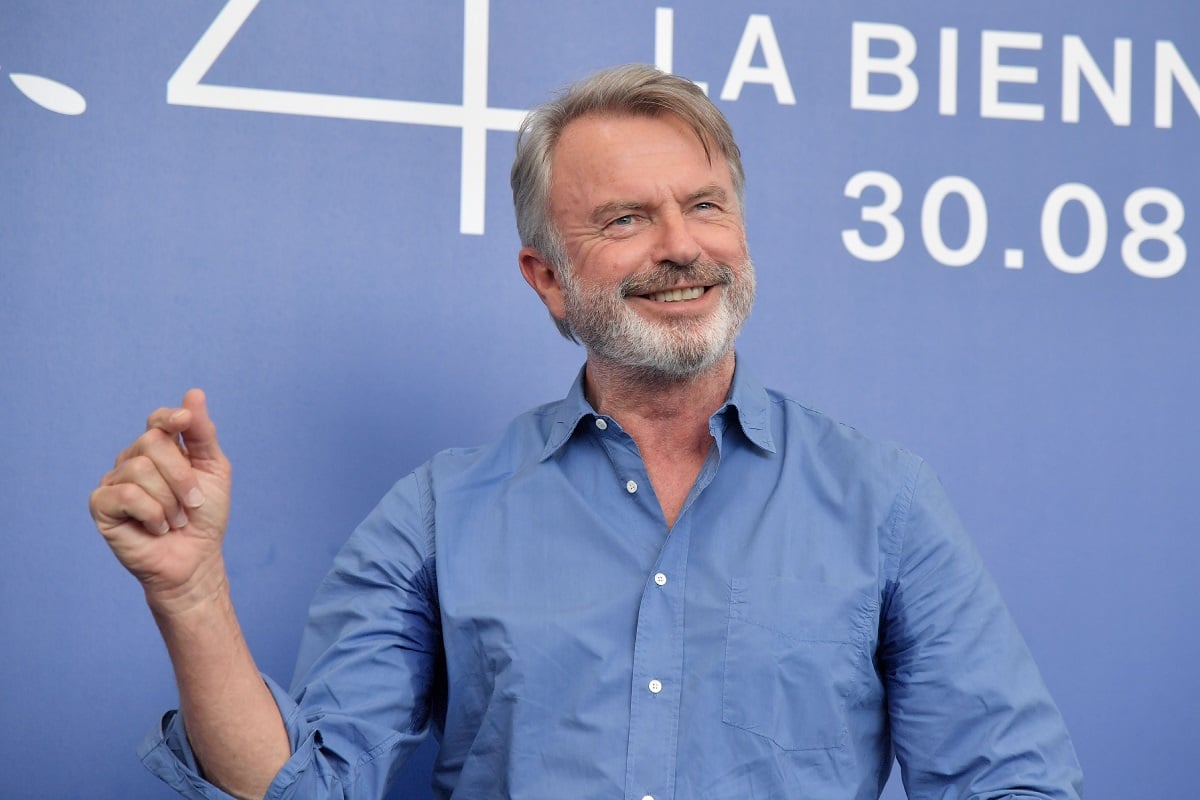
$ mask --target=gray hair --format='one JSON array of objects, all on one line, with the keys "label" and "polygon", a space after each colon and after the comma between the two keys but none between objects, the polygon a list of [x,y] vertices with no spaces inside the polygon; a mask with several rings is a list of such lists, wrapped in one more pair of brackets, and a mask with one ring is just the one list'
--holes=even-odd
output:
[{"label": "gray hair", "polygon": [[[549,203],[553,154],[563,131],[571,122],[588,115],[626,115],[646,117],[676,116],[692,130],[703,146],[710,163],[714,149],[723,156],[729,168],[739,210],[744,210],[744,174],[739,150],[728,121],[707,96],[690,80],[662,72],[648,65],[633,64],[606,69],[563,89],[550,101],[532,110],[524,120],[518,132],[515,157],[510,176],[518,232],[522,245],[537,249],[562,275],[570,268],[561,235],[550,219]],[[572,342],[577,340],[565,321],[554,318],[559,331]]]}]

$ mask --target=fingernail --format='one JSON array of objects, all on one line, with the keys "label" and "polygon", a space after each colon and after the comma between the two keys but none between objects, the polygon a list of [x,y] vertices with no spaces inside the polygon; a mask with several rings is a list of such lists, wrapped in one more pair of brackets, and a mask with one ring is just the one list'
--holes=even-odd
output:
[{"label": "fingernail", "polygon": [[165,534],[170,530],[170,526],[168,522],[164,520],[164,521],[159,528],[158,532],[161,534]]},{"label": "fingernail", "polygon": [[169,416],[168,421],[173,422],[177,421],[182,417],[184,413],[184,409],[179,409],[174,412]]},{"label": "fingernail", "polygon": [[173,522],[173,527],[178,529],[186,526],[188,522],[188,517],[184,511],[180,510],[177,514]]},{"label": "fingernail", "polygon": [[197,508],[204,504],[206,498],[199,488],[193,488],[188,493],[185,499],[186,504],[193,508]]}]

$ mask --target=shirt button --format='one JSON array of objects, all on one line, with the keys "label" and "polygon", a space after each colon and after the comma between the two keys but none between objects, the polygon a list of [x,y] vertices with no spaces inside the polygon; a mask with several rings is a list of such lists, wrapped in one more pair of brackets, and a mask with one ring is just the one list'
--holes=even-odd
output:
[{"label": "shirt button", "polygon": [[655,800],[653,796],[647,794],[642,797],[642,800]]},{"label": "shirt button", "polygon": [[638,487],[636,482],[632,480],[628,480],[626,486],[627,492],[631,494],[636,493]]},{"label": "shirt button", "polygon": [[654,679],[649,682],[648,687],[650,691],[655,694],[660,693],[663,687],[662,682],[656,679]]},{"label": "shirt button", "polygon": [[596,418],[595,425],[599,430],[603,431],[607,429],[607,422],[602,418]]},{"label": "shirt button", "polygon": [[660,572],[655,574],[653,579],[655,583],[659,586],[664,586],[667,582],[667,577],[664,573]]}]

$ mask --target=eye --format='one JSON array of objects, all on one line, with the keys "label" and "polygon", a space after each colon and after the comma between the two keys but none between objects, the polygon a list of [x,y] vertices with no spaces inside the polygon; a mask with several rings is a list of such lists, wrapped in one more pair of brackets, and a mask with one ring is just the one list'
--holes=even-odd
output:
[{"label": "eye", "polygon": [[611,226],[627,226],[632,224],[634,220],[634,215],[624,215],[613,220],[608,224]]}]

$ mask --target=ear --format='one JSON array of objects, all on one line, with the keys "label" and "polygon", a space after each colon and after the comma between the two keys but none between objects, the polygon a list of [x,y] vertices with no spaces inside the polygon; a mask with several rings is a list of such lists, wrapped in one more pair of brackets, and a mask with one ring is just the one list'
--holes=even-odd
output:
[{"label": "ear", "polygon": [[520,270],[525,280],[539,296],[553,317],[557,319],[565,319],[565,306],[562,288],[557,270],[551,262],[544,258],[540,252],[532,247],[526,246],[521,249],[518,255]]}]

